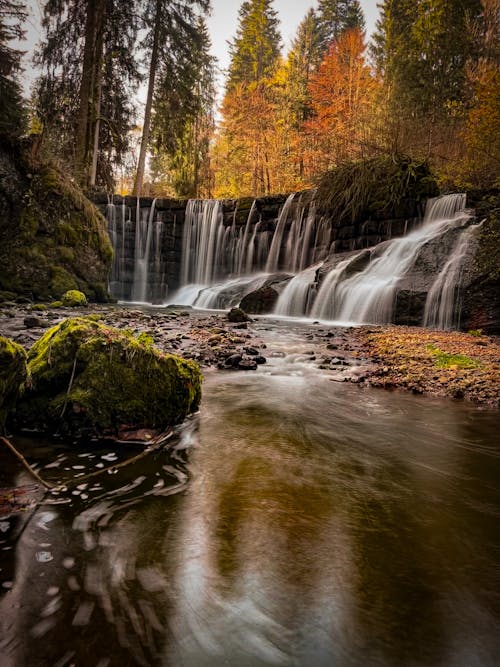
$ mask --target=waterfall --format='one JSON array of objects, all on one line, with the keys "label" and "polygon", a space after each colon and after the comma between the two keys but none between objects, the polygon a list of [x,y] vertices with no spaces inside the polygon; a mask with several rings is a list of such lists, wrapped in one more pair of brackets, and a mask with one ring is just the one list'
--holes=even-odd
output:
[{"label": "waterfall", "polygon": [[315,294],[315,285],[317,281],[317,274],[320,264],[316,264],[297,274],[287,285],[282,293],[279,297],[274,310],[274,314],[289,316],[303,316],[309,313],[311,302]]},{"label": "waterfall", "polygon": [[467,227],[461,234],[452,252],[429,292],[426,300],[423,326],[441,329],[451,329],[459,324],[457,309],[457,296],[459,291],[464,260],[468,253],[472,240],[477,234],[480,225]]},{"label": "waterfall", "polygon": [[155,206],[156,200],[154,200],[149,211],[146,208],[143,214],[140,208],[140,201],[138,197],[137,204],[136,227],[135,258],[134,277],[132,291],[132,301],[143,303],[147,301],[148,291],[148,279],[150,255],[154,236],[154,232],[153,228],[154,224]]},{"label": "waterfall", "polygon": [[[473,234],[465,204],[465,194],[448,195],[428,201],[423,221],[416,228],[412,219],[383,222],[368,220],[359,228],[367,238],[345,236],[347,228],[337,229],[335,221],[319,216],[311,193],[296,193],[288,196],[277,212],[265,198],[242,202],[243,210],[227,201],[191,200],[185,204],[171,200],[131,200],[132,209],[123,198],[121,204],[107,203],[108,228],[114,251],[110,280],[110,291],[118,300],[163,303],[168,296],[170,302],[206,308],[224,308],[235,305],[249,292],[267,284],[267,280],[278,271],[294,274],[291,279],[273,276],[273,282],[280,294],[275,309],[275,314],[289,316],[309,316],[317,319],[379,324],[392,322],[414,293],[413,276],[425,276],[418,284],[418,304],[412,307],[412,320],[421,316],[413,312],[419,307],[426,326],[449,328],[456,325],[457,286],[460,282],[462,267]],[[387,238],[406,229],[411,231],[374,246],[376,238]],[[441,268],[422,272],[422,265],[435,266],[437,260]],[[336,248],[351,248],[351,255],[335,253]],[[177,290],[172,296],[168,294],[168,282]],[[369,249],[358,250],[368,242],[373,243]],[[289,282],[279,287],[280,280]]]},{"label": "waterfall", "polygon": [[407,236],[386,242],[382,249],[378,246],[372,251],[370,264],[363,270],[356,272],[352,275],[343,275],[353,259],[342,262],[327,275],[314,303],[311,313],[313,317],[349,322],[383,324],[393,322],[395,296],[400,282],[413,266],[423,246],[455,227],[462,227],[470,217],[464,210],[465,202],[465,194],[456,194],[433,199],[428,202],[424,219],[421,227],[411,232]]}]

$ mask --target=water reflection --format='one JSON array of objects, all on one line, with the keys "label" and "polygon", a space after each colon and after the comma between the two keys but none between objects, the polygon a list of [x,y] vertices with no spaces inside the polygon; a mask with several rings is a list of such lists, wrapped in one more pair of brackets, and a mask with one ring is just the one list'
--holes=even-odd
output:
[{"label": "water reflection", "polygon": [[[5,520],[10,524],[0,537],[0,638],[0,666],[7,667],[158,665],[196,667],[283,665],[287,666],[494,667],[500,654],[500,536],[498,532],[500,459],[497,447],[498,415],[456,404],[332,383],[307,365],[306,343],[291,335],[285,355],[257,373],[208,376],[197,431],[193,422],[186,427],[174,457],[162,453],[98,482],[78,485],[73,496],[47,500],[34,511]],[[82,474],[120,456],[120,452],[68,450],[31,443],[34,458],[47,461],[43,474]],[[191,444],[189,487],[182,451]],[[2,485],[17,472],[3,469]],[[21,473],[17,483],[30,483]]]}]

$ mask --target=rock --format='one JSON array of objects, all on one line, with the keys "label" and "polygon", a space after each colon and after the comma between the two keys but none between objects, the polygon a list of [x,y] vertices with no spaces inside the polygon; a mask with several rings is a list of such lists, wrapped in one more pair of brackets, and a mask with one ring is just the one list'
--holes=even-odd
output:
[{"label": "rock", "polygon": [[224,366],[227,368],[234,367],[238,367],[238,366],[241,361],[243,357],[239,354],[233,354],[229,356],[224,360]]},{"label": "rock", "polygon": [[144,336],[136,338],[129,332],[110,327],[89,318],[74,318],[65,320],[51,329],[33,345],[28,356],[28,371],[32,379],[16,409],[16,422],[18,426],[35,428],[47,432],[60,432],[75,435],[91,433],[99,436],[114,433],[124,424],[134,428],[151,428],[162,430],[173,424],[178,423],[198,408],[201,396],[201,374],[197,364],[161,352]]},{"label": "rock", "polygon": [[259,353],[257,349],[252,347],[245,347],[244,350],[247,355],[252,356],[257,356]]},{"label": "rock", "polygon": [[248,329],[248,325],[247,322],[241,322],[243,323],[238,323],[234,324],[233,329],[241,330]]},{"label": "rock", "polygon": [[227,316],[229,321],[238,323],[251,321],[251,318],[240,308],[232,308],[229,312]]},{"label": "rock", "polygon": [[45,324],[44,320],[36,316],[30,315],[32,316],[26,316],[23,321],[24,325],[28,328],[40,328],[44,326]]},{"label": "rock", "polygon": [[239,362],[238,367],[239,370],[256,370],[257,368],[257,363],[254,359],[244,358]]},{"label": "rock", "polygon": [[87,306],[87,299],[84,293],[78,290],[68,290],[62,297],[62,302],[63,306],[70,307],[83,307]]},{"label": "rock", "polygon": [[246,312],[254,314],[261,314],[273,312],[274,308],[279,296],[278,292],[272,287],[268,286],[264,286],[248,294],[241,300],[240,307]]},{"label": "rock", "polygon": [[0,429],[3,429],[8,412],[15,402],[20,392],[21,386],[24,382],[27,376],[26,353],[22,347],[10,339],[0,336]]},{"label": "rock", "polygon": [[254,361],[259,365],[261,365],[267,363],[267,361],[265,357],[261,355],[259,355],[254,357]]}]

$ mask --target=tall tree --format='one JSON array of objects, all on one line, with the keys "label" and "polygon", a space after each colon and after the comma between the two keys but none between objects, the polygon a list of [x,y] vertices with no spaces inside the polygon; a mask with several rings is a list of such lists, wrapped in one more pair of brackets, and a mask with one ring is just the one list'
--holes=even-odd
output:
[{"label": "tall tree", "polygon": [[222,108],[222,122],[214,152],[217,158],[216,194],[231,196],[246,194],[260,195],[272,191],[271,146],[270,139],[275,121],[275,89],[276,83],[273,79],[280,65],[280,39],[277,15],[270,0],[249,0],[242,3],[239,12],[239,22],[236,35],[230,46],[231,60]]},{"label": "tall tree", "polygon": [[355,28],[344,32],[334,41],[316,73],[311,78],[309,89],[313,114],[306,124],[310,147],[309,154],[313,164],[312,169],[317,175],[341,162],[362,157],[364,133],[367,117],[371,110],[375,85],[370,69],[364,57],[366,46],[360,28]]},{"label": "tall tree", "polygon": [[25,3],[15,0],[0,0],[0,135],[16,135],[21,132],[22,104],[21,93],[17,75],[20,69],[21,52],[10,45],[11,41],[22,39],[24,35],[24,31],[22,25],[26,17],[26,8]]},{"label": "tall tree", "polygon": [[364,15],[359,0],[319,0],[316,14],[319,37],[320,52],[321,56],[325,56],[333,41],[339,39],[343,32],[350,29],[357,28],[364,32],[365,27],[365,22]]},{"label": "tall tree", "polygon": [[256,83],[273,75],[280,55],[280,44],[281,40],[278,27],[279,23],[277,13],[272,7],[272,0],[249,0],[242,3],[239,12],[239,22],[236,36],[230,43],[229,47],[231,58],[226,88],[227,92],[241,83],[245,84]]},{"label": "tall tree", "polygon": [[37,82],[35,98],[38,111],[53,149],[71,164],[73,173],[84,188],[99,182],[110,187],[112,179],[112,162],[117,163],[126,147],[126,136],[130,127],[133,108],[130,102],[131,88],[138,80],[137,66],[133,55],[137,32],[137,0],[51,0],[47,0],[44,8],[43,25],[45,37],[35,57],[45,72]]},{"label": "tall tree", "polygon": [[207,34],[198,32],[198,11],[208,12],[210,5],[209,0],[146,0],[144,17],[147,34],[143,45],[148,54],[149,64],[148,83],[141,144],[136,177],[134,185],[134,194],[140,195],[143,187],[147,153],[150,145],[151,124],[153,111],[156,105],[160,105],[169,96],[183,98],[183,103],[188,102],[193,92],[184,85],[182,78],[189,70],[189,65],[203,47]]},{"label": "tall tree", "polygon": [[186,198],[197,198],[211,195],[211,178],[208,153],[214,129],[215,69],[215,59],[210,53],[211,44],[205,20],[200,16],[197,27],[198,48],[191,50],[190,58],[183,59],[175,70],[176,80],[172,81],[172,72],[164,72],[162,79],[158,82],[151,131],[152,166],[156,168],[160,165],[167,177],[174,195]]}]

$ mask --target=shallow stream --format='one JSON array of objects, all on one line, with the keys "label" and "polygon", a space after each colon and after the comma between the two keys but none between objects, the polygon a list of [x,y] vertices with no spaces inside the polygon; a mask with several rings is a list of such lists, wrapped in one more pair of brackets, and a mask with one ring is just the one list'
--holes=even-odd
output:
[{"label": "shallow stream", "polygon": [[[270,361],[256,372],[211,372],[206,375],[201,413],[182,427],[170,453],[157,453],[138,463],[75,488],[69,495],[48,496],[35,508],[0,521],[0,667],[119,667],[153,665],[200,667],[280,665],[298,667],[498,667],[500,659],[500,422],[498,413],[450,401],[368,389],[337,382],[309,362],[306,326],[270,325],[263,320],[257,324]],[[64,444],[17,438],[30,461],[40,461],[39,471],[48,479],[82,475],[130,455],[116,446],[67,448]],[[8,461],[0,470],[0,486],[31,486],[33,481]]]}]

